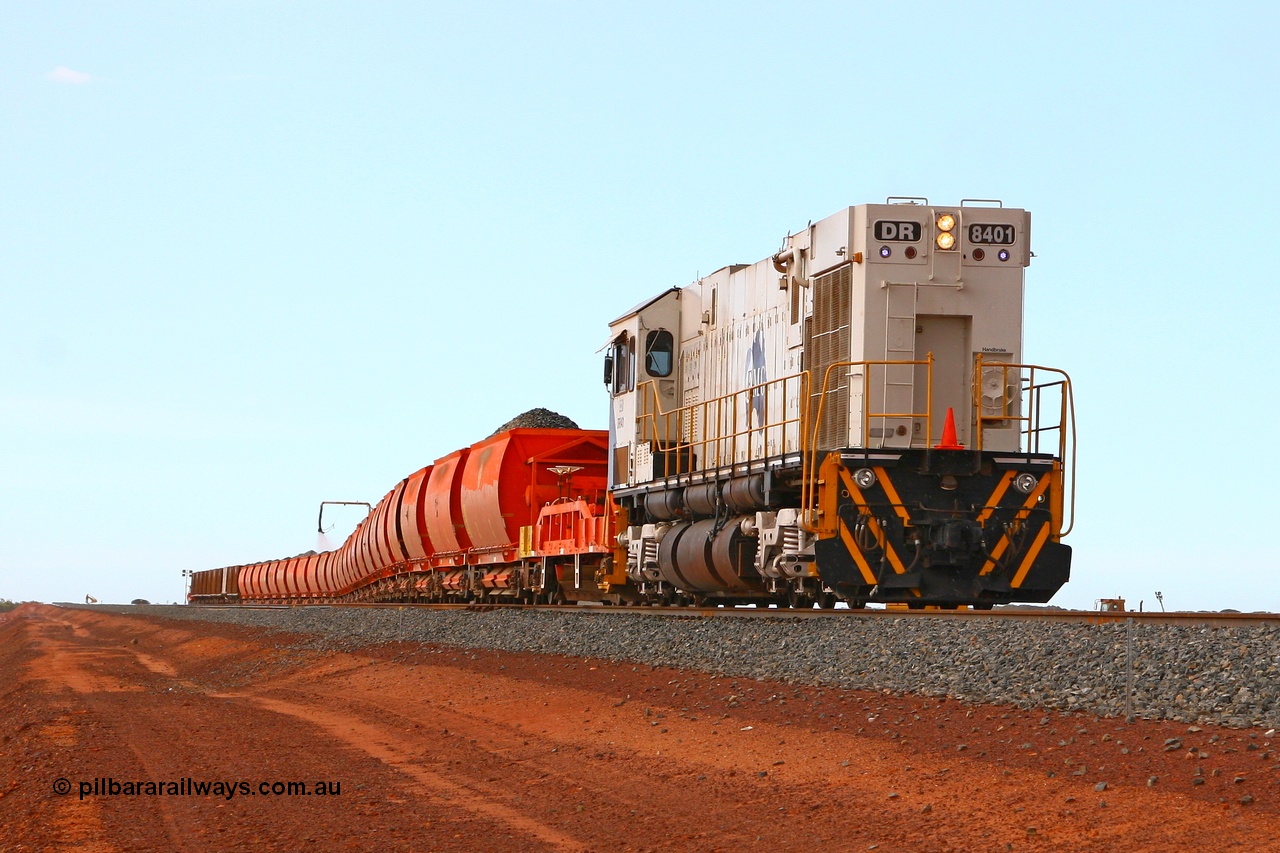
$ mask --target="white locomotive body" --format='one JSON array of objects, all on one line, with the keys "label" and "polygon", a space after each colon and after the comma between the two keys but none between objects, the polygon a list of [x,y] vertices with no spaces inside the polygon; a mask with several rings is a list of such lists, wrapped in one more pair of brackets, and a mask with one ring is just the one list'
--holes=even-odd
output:
[{"label": "white locomotive body", "polygon": [[[1064,374],[1022,364],[1023,273],[1030,258],[1030,213],[988,202],[935,207],[921,198],[846,208],[788,237],[779,253],[754,264],[727,266],[683,288],[671,289],[614,321],[605,369],[612,407],[610,485],[627,522],[619,528],[630,580],[646,596],[726,600],[865,601],[984,606],[1008,600],[1046,600],[1067,578],[1070,549],[1061,543],[1071,389]],[[1009,485],[1034,481],[1031,495]]]}]

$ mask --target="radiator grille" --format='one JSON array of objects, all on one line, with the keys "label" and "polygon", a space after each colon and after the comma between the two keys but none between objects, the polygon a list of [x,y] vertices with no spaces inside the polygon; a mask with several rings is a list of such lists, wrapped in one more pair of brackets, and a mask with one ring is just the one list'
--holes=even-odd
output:
[{"label": "radiator grille", "polygon": [[[813,314],[806,326],[804,358],[812,377],[810,404],[810,417],[816,417],[827,369],[833,364],[850,360],[851,283],[851,267],[847,265],[814,279]],[[826,402],[822,409],[822,420],[817,426],[817,450],[836,449],[848,442],[849,384],[848,369],[832,371]]]}]

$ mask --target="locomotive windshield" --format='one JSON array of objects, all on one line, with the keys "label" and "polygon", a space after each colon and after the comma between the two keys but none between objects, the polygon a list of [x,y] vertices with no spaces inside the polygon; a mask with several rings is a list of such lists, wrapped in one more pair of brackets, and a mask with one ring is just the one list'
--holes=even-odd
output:
[{"label": "locomotive windshield", "polygon": [[673,335],[667,330],[656,330],[648,333],[646,341],[646,371],[650,376],[659,377],[665,377],[670,376],[673,370]]}]

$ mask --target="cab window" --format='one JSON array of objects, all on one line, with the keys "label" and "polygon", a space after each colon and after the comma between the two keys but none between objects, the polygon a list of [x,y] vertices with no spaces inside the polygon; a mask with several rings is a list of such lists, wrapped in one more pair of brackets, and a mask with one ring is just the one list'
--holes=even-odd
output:
[{"label": "cab window", "polygon": [[646,341],[645,370],[650,376],[659,377],[665,377],[670,376],[673,370],[674,343],[672,334],[666,330],[656,330],[648,333]]},{"label": "cab window", "polygon": [[634,358],[635,338],[623,332],[612,344],[608,355],[605,360],[606,378],[614,395],[634,390]]}]

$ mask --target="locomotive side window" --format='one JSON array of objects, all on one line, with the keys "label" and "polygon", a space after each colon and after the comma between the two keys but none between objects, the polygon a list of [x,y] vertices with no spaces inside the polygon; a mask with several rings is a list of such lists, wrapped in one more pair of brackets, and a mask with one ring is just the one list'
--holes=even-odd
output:
[{"label": "locomotive side window", "polygon": [[625,346],[625,372],[623,378],[624,385],[623,390],[629,392],[635,390],[636,380],[636,339],[634,335],[628,334]]},{"label": "locomotive side window", "polygon": [[648,333],[646,343],[645,370],[650,376],[659,377],[666,377],[671,375],[674,365],[674,343],[672,334],[666,330],[656,330]]},{"label": "locomotive side window", "polygon": [[625,334],[614,343],[612,361],[613,367],[612,390],[615,395],[625,390],[625,365],[626,357]]},{"label": "locomotive side window", "polygon": [[615,395],[629,391],[634,390],[634,337],[624,333],[617,338],[612,347],[610,356],[606,358],[606,365],[612,365],[612,391]]}]

